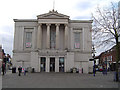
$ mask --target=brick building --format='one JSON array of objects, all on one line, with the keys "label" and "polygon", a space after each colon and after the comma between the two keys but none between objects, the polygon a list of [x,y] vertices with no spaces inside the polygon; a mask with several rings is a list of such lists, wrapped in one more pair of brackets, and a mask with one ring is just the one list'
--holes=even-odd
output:
[{"label": "brick building", "polygon": [[[98,57],[99,57],[99,64],[106,67],[107,65],[107,68],[111,68],[109,69],[114,71],[115,70],[116,60],[116,49],[115,51],[116,47],[117,46],[113,46],[112,48],[106,51],[101,53]],[[120,65],[120,60],[119,63]],[[120,45],[120,44],[119,43],[119,45]],[[120,50],[119,49],[119,51],[120,51]]]},{"label": "brick building", "polygon": [[3,54],[2,45],[0,45],[0,59],[3,59]]}]

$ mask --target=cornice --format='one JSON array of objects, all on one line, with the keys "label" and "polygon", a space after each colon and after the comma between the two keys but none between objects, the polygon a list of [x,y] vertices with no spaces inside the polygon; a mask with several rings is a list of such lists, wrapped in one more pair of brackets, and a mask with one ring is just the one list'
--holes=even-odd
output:
[{"label": "cornice", "polygon": [[93,20],[69,20],[70,23],[93,23]]},{"label": "cornice", "polygon": [[38,52],[38,50],[22,50],[24,51],[17,50],[13,50],[13,53],[29,53],[34,52]]},{"label": "cornice", "polygon": [[35,19],[13,19],[15,23],[16,22],[37,22],[39,20]]}]

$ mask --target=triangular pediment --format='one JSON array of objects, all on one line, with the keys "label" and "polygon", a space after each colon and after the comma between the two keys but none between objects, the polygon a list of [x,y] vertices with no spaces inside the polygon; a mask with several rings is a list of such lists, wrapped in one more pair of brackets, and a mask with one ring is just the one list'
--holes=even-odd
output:
[{"label": "triangular pediment", "polygon": [[45,19],[51,18],[55,19],[60,18],[69,19],[69,16],[59,13],[57,11],[51,10],[53,11],[49,11],[49,13],[42,14],[37,16],[38,19],[40,19],[47,18]]}]

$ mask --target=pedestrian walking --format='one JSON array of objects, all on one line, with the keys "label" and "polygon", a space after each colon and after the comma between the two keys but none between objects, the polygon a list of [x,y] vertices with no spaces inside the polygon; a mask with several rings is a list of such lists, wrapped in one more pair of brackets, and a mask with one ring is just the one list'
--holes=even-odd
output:
[{"label": "pedestrian walking", "polygon": [[103,75],[107,75],[107,68],[106,70],[105,66],[103,66]]},{"label": "pedestrian walking", "polygon": [[21,76],[22,68],[23,67],[19,66],[18,69],[19,74],[17,75]]},{"label": "pedestrian walking", "polygon": [[24,75],[26,75],[27,71],[26,67],[25,69],[24,67]]},{"label": "pedestrian walking", "polygon": [[2,72],[4,76],[5,73],[5,63],[3,61],[2,66]]}]

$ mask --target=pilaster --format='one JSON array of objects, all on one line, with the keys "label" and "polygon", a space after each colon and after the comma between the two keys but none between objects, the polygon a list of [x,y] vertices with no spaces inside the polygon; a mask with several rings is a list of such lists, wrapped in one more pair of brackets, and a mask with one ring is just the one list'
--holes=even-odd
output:
[{"label": "pilaster", "polygon": [[68,47],[68,24],[65,24],[65,40],[64,44],[65,42],[64,48],[67,49]]},{"label": "pilaster", "polygon": [[37,48],[40,49],[42,48],[42,27],[41,29],[42,24],[39,24],[38,27],[37,40]]}]

